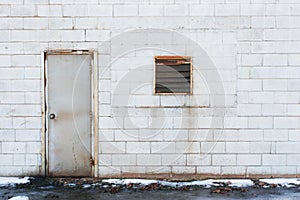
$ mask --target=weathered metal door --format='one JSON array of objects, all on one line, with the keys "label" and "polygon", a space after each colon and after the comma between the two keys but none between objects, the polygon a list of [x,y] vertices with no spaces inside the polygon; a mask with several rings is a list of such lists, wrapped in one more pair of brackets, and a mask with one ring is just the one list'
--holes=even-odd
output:
[{"label": "weathered metal door", "polygon": [[53,176],[71,176],[76,177],[91,176],[92,172],[91,161],[92,157],[91,152],[91,105],[91,67],[92,55],[62,54],[48,54],[46,58],[47,65],[46,69],[47,77],[46,75],[47,96],[46,107],[48,120],[47,132],[48,130],[48,175]]}]

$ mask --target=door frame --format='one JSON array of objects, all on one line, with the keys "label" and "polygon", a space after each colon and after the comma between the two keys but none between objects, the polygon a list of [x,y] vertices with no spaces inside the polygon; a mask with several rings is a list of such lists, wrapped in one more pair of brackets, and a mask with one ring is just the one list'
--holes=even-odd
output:
[{"label": "door frame", "polygon": [[49,167],[48,163],[49,153],[49,149],[48,144],[49,140],[47,128],[48,126],[48,113],[46,104],[48,100],[47,75],[47,67],[48,69],[47,60],[47,55],[91,55],[92,61],[90,70],[91,76],[91,109],[92,113],[91,126],[91,132],[92,136],[91,143],[91,152],[93,159],[93,163],[90,177],[98,177],[98,151],[99,153],[98,144],[98,84],[98,52],[94,50],[72,50],[66,49],[68,50],[47,50],[41,53],[41,57],[42,71],[41,69],[42,77],[42,110],[42,153],[41,174],[44,174],[45,176],[49,176]]}]

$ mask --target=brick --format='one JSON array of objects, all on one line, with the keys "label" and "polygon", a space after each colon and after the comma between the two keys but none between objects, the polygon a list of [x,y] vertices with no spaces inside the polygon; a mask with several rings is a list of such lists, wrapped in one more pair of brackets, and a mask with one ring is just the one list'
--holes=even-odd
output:
[{"label": "brick", "polygon": [[23,28],[23,19],[21,18],[0,18],[0,21],[1,25],[0,29],[19,29]]},{"label": "brick", "polygon": [[239,104],[238,107],[238,115],[241,116],[260,116],[262,113],[262,109],[260,104]]},{"label": "brick", "polygon": [[283,116],[287,115],[287,109],[286,105],[280,104],[265,104],[263,105],[262,106],[262,112],[263,116]]},{"label": "brick", "polygon": [[0,116],[7,117],[11,116],[11,106],[9,105],[0,105]]},{"label": "brick", "polygon": [[250,166],[252,167],[247,167],[247,173],[250,175],[267,174],[272,174],[272,169],[271,167],[259,166]]},{"label": "brick", "polygon": [[0,55],[1,62],[0,63],[0,67],[7,67],[11,66],[11,59],[9,58],[12,58],[8,55]]},{"label": "brick", "polygon": [[39,130],[16,130],[16,141],[40,141],[41,139],[41,134]]},{"label": "brick", "polygon": [[292,54],[294,55],[289,55],[288,57],[288,61],[289,65],[291,65],[300,66],[300,55],[298,54]]},{"label": "brick", "polygon": [[29,166],[35,166],[39,165],[38,155],[36,154],[28,154],[27,156],[26,154],[25,161],[26,165]]},{"label": "brick", "polygon": [[273,126],[273,119],[270,117],[252,117],[248,119],[249,127],[250,128],[272,128]]},{"label": "brick", "polygon": [[197,168],[197,174],[220,174],[221,172],[220,167],[203,166],[202,166],[198,167]]},{"label": "brick", "polygon": [[272,174],[284,175],[289,174],[296,174],[297,172],[297,168],[294,166],[273,166],[272,169]]},{"label": "brick", "polygon": [[273,92],[249,92],[249,103],[273,103],[274,101],[275,96]]},{"label": "brick", "polygon": [[85,35],[83,30],[64,30],[62,31],[61,32],[61,40],[64,41],[84,41]]},{"label": "brick", "polygon": [[39,1],[33,0],[24,0],[24,4],[48,4],[48,0],[37,0]]},{"label": "brick", "polygon": [[212,155],[212,165],[222,166],[231,165],[236,165],[236,155],[228,154],[216,154]]},{"label": "brick", "polygon": [[38,16],[49,17],[58,17],[62,16],[62,6],[60,5],[39,5],[38,8]]},{"label": "brick", "polygon": [[300,105],[288,105],[287,108],[288,111],[286,112],[288,112],[288,116],[299,116],[300,114]]},{"label": "brick", "polygon": [[295,92],[276,92],[276,96],[274,98],[274,103],[297,103],[298,101],[298,94]]},{"label": "brick", "polygon": [[0,153],[0,166],[9,166],[13,165],[13,155],[7,154],[5,154],[1,155]]},{"label": "brick", "polygon": [[[49,21],[49,29],[72,29],[73,25],[73,20],[70,18],[50,18]],[[47,39],[49,40],[50,39],[51,41],[51,38]],[[60,35],[58,34],[57,34],[55,35]],[[50,33],[49,31],[48,33]]]},{"label": "brick", "polygon": [[86,33],[86,41],[105,41],[110,39],[110,31],[104,30],[87,30]]},{"label": "brick", "polygon": [[224,175],[242,175],[240,174],[244,175],[246,173],[246,169],[245,167],[237,166],[233,166],[227,167],[227,166],[225,167],[221,167],[221,174]]},{"label": "brick", "polygon": [[198,142],[176,142],[175,145],[175,153],[200,153],[200,143]]},{"label": "brick", "polygon": [[249,16],[264,16],[265,14],[265,5],[263,4],[241,4],[241,15],[244,16],[244,15]]},{"label": "brick", "polygon": [[63,8],[63,16],[88,16],[88,9],[87,5],[83,5],[79,6],[75,5],[64,5]]},{"label": "brick", "polygon": [[106,177],[112,175],[120,175],[121,173],[121,169],[122,168],[118,167],[113,166],[115,167],[107,166],[102,166],[98,168],[99,172],[99,176]]},{"label": "brick", "polygon": [[175,142],[151,142],[151,153],[174,153],[175,151]]},{"label": "brick", "polygon": [[224,127],[229,128],[243,128],[247,127],[248,121],[247,123],[247,118],[243,117],[226,117],[224,120]]},{"label": "brick", "polygon": [[238,31],[238,40],[241,41],[258,41],[263,40],[263,30],[256,29],[252,30],[254,29],[250,30],[242,30]]},{"label": "brick", "polygon": [[1,3],[4,4],[23,4],[24,0],[2,0]]},{"label": "brick", "polygon": [[226,145],[226,152],[229,153],[249,153],[250,151],[249,142],[227,142]]},{"label": "brick", "polygon": [[114,16],[138,16],[138,6],[136,5],[115,5],[114,8],[114,12],[113,10]]},{"label": "brick", "polygon": [[179,154],[163,154],[162,153],[161,158],[162,165],[174,165],[178,166],[179,165],[186,165],[187,163],[187,157],[185,155]]},{"label": "brick", "polygon": [[190,16],[213,16],[214,14],[214,5],[210,5],[209,4],[205,5],[190,5],[190,6],[189,9],[190,7],[189,13],[190,11]]},{"label": "brick", "polygon": [[184,167],[178,166],[180,167],[174,166],[172,168],[172,173],[177,174],[195,174],[196,170],[196,168],[194,167]]},{"label": "brick", "polygon": [[21,142],[3,142],[2,145],[2,153],[25,153],[26,149],[26,144]]},{"label": "brick", "polygon": [[5,5],[1,5],[0,8],[0,16],[9,16],[10,12],[10,7]]},{"label": "brick", "polygon": [[137,164],[137,160],[136,155],[130,155],[118,154],[114,154],[116,155],[112,155],[112,165],[119,166],[127,166],[125,165],[130,166],[135,165]]},{"label": "brick", "polygon": [[160,166],[161,164],[161,155],[157,155],[143,154],[145,155],[141,154],[138,154],[137,157],[137,165],[152,166]]},{"label": "brick", "polygon": [[[25,92],[25,103],[32,104],[38,104],[42,102],[41,92]],[[24,99],[24,94],[23,97]]]},{"label": "brick", "polygon": [[42,29],[48,29],[48,21],[50,21],[46,18],[25,18],[24,21],[24,29],[37,29],[41,30]]},{"label": "brick", "polygon": [[12,128],[13,124],[12,122],[12,118],[10,117],[0,117],[0,127],[3,129],[8,128]]},{"label": "brick", "polygon": [[139,5],[139,16],[163,16],[164,14],[164,7],[161,5]]},{"label": "brick", "polygon": [[40,68],[25,68],[25,79],[39,79],[37,80],[41,79],[41,73]]},{"label": "brick", "polygon": [[36,11],[34,6],[26,5],[12,5],[11,8],[11,16],[21,16],[19,17],[26,16],[34,16],[36,15]]},{"label": "brick", "polygon": [[9,36],[9,31],[7,31],[1,30],[0,33],[1,34],[0,37],[0,41],[6,42],[7,40],[8,42],[10,37]]},{"label": "brick", "polygon": [[[31,67],[35,66],[39,66],[40,64],[38,56],[32,55],[13,55],[11,58],[11,62],[12,66],[22,66],[26,67],[31,66]],[[24,71],[23,72],[24,74]]]},{"label": "brick", "polygon": [[253,166],[257,165],[261,165],[261,155],[246,154],[244,155],[237,155],[237,165]]},{"label": "brick", "polygon": [[276,18],[276,27],[281,28],[299,28],[300,26],[299,20],[300,18],[299,16],[279,16],[277,17]]},{"label": "brick", "polygon": [[163,135],[163,140],[166,141],[184,141],[188,140],[189,136],[188,138],[188,131],[186,130],[164,130]]},{"label": "brick", "polygon": [[135,154],[142,153],[150,153],[150,143],[148,142],[127,142],[126,145],[126,153],[137,153]]},{"label": "brick", "polygon": [[88,15],[91,16],[100,16],[98,17],[107,16],[113,16],[113,7],[110,5],[89,5],[88,8]]},{"label": "brick", "polygon": [[187,16],[188,14],[188,6],[186,5],[165,5],[164,8],[164,12],[165,16]]},{"label": "brick", "polygon": [[300,165],[300,155],[299,154],[296,154],[292,155],[287,155],[287,165]]},{"label": "brick", "polygon": [[275,117],[274,120],[274,128],[298,128],[299,126],[299,122],[298,118],[294,117]]},{"label": "brick", "polygon": [[223,142],[202,142],[201,145],[201,153],[208,153],[206,154],[215,153],[225,153],[225,143]]},{"label": "brick", "polygon": [[187,165],[204,166],[210,166],[212,164],[212,160],[211,155],[205,154],[201,155],[197,155],[189,154],[191,155],[187,155]]},{"label": "brick", "polygon": [[[7,141],[14,141],[15,139],[15,131],[13,130],[0,130],[0,141],[6,142]],[[1,148],[1,144],[0,147]],[[0,151],[1,153],[1,150]]]},{"label": "brick", "polygon": [[271,153],[271,142],[250,142],[250,153],[260,153],[258,154],[267,153]]},{"label": "brick", "polygon": [[111,166],[112,164],[112,159],[111,155],[100,154],[98,157],[99,165],[102,166]]},{"label": "brick", "polygon": [[300,139],[300,137],[299,130],[289,130],[289,140],[292,141],[299,141]]},{"label": "brick", "polygon": [[300,89],[300,81],[298,80],[289,80],[288,83],[288,91],[299,91]]},{"label": "brick", "polygon": [[269,4],[268,6],[267,4],[266,13],[268,15],[273,15],[277,16],[286,15],[291,15],[291,11],[292,9],[291,5],[287,4],[288,5],[278,4]]},{"label": "brick", "polygon": [[24,154],[14,154],[13,159],[13,165],[20,166],[25,166],[26,164],[26,155]]},{"label": "brick", "polygon": [[237,90],[240,91],[261,91],[262,89],[262,81],[260,80],[254,80],[251,79],[247,80],[238,80],[238,86]]},{"label": "brick", "polygon": [[98,25],[98,19],[96,18],[76,18],[75,21],[75,27],[78,29],[96,29]]},{"label": "brick", "polygon": [[146,167],[146,173],[156,174],[169,173],[171,172],[171,167],[169,166],[163,166],[165,167],[158,166],[160,167],[156,166],[151,166],[153,167],[149,166],[151,167]]},{"label": "brick", "polygon": [[262,63],[263,59],[262,55],[252,54],[246,54],[242,55],[242,63],[240,63],[244,66],[262,66]]},{"label": "brick", "polygon": [[300,153],[300,149],[299,148],[300,142],[277,142],[276,145],[276,153],[298,153],[298,154]]},{"label": "brick", "polygon": [[279,166],[286,165],[287,163],[287,156],[285,155],[272,155],[264,154],[266,155],[262,155],[262,164],[264,165]]},{"label": "brick", "polygon": [[125,142],[100,142],[99,145],[100,152],[105,154],[106,153],[110,154],[125,153],[126,149],[125,151]]},{"label": "brick", "polygon": [[226,4],[222,5],[220,4],[215,6],[215,15],[218,16],[236,16],[240,15],[240,6],[235,4]]},{"label": "brick", "polygon": [[270,79],[268,80],[263,80],[263,90],[266,91],[286,91],[288,87],[287,81],[283,80],[280,80]]},{"label": "brick", "polygon": [[287,130],[264,130],[264,141],[287,141],[289,139],[289,135]]},{"label": "brick", "polygon": [[[115,120],[119,120],[116,118],[114,119],[110,117],[100,117],[99,120],[99,127],[104,128],[117,128],[118,126],[119,125],[115,123]],[[120,125],[123,127],[123,124]]]},{"label": "brick", "polygon": [[278,21],[275,22],[275,17],[269,17],[263,16],[265,17],[252,17],[251,20],[251,26],[254,28],[273,28],[277,25],[278,27]]},{"label": "brick", "polygon": [[123,174],[124,173],[138,173],[142,174],[146,173],[146,167],[135,166],[131,166],[127,167],[128,166],[124,167],[121,168]]},{"label": "brick", "polygon": [[39,142],[26,142],[26,151],[27,155],[29,152],[29,154],[31,153],[36,154],[40,154],[42,152],[42,148],[41,141],[37,141]]},{"label": "brick", "polygon": [[261,130],[253,130],[246,129],[242,130],[239,130],[238,133],[238,137],[237,135],[238,141],[244,142],[247,141],[262,141],[263,139],[263,131]]},{"label": "brick", "polygon": [[40,106],[30,105],[13,105],[12,107],[11,105],[12,115],[13,116],[39,116],[41,115],[41,111]]},{"label": "brick", "polygon": [[268,55],[264,55],[263,65],[266,66],[286,66],[288,62],[288,58],[287,55],[281,55],[277,54],[279,55],[273,54],[275,55],[270,55],[266,54]]}]

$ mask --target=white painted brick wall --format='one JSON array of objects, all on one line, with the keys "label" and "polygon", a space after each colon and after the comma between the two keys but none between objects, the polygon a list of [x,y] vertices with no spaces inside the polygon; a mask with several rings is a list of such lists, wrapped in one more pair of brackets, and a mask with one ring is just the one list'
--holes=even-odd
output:
[{"label": "white painted brick wall", "polygon": [[[43,88],[41,52],[50,49],[94,49],[98,51],[99,77],[99,141],[94,142],[99,145],[99,176],[119,175],[121,173],[169,173],[247,175],[267,174],[271,175],[299,173],[300,165],[299,158],[300,104],[300,19],[298,15],[300,8],[297,1],[227,0],[164,0],[123,1],[89,0],[44,0],[40,1],[28,0],[2,0],[0,9],[0,175],[43,175],[42,166],[42,101]],[[189,96],[178,95],[166,96],[153,95],[153,56],[172,54],[193,56],[193,95]],[[122,78],[133,71],[136,77],[121,83],[123,90],[115,91]],[[147,28],[153,29],[144,35],[123,35],[132,30],[143,30]],[[165,37],[153,30],[173,30],[172,34]],[[211,73],[210,64],[216,67],[215,73]],[[193,39],[186,44],[184,37]],[[216,74],[220,74],[221,80],[216,80]],[[224,88],[224,92],[218,89],[218,84]],[[142,70],[136,69],[142,66],[147,66]],[[103,43],[112,38],[113,42]],[[185,35],[177,39],[177,34]],[[124,109],[116,111],[116,107]],[[142,87],[136,89],[136,84]],[[130,99],[125,101],[128,94]]]}]

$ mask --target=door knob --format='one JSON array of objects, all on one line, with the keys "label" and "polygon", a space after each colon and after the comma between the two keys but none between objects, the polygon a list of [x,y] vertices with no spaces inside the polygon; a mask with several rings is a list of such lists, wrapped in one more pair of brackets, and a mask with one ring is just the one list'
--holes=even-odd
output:
[{"label": "door knob", "polygon": [[49,116],[50,119],[55,119],[55,114],[53,113],[52,112]]}]

